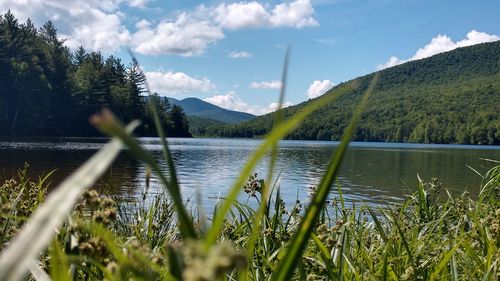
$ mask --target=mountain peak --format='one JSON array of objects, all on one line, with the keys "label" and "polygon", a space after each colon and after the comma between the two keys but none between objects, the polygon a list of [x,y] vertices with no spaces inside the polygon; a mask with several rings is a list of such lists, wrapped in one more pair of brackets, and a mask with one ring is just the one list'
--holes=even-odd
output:
[{"label": "mountain peak", "polygon": [[190,116],[195,116],[219,121],[225,123],[231,124],[235,124],[255,118],[255,116],[251,114],[247,113],[229,110],[225,109],[202,100],[198,98],[193,97],[190,97],[180,100],[172,98],[168,98],[168,101],[172,104],[174,104],[182,107],[185,113]]}]

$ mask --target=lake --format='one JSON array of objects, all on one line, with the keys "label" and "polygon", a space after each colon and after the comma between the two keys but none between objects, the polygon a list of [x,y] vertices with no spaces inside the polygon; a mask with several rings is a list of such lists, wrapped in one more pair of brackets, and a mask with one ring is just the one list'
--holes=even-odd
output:
[{"label": "lake", "polygon": [[[492,164],[480,158],[500,159],[500,147],[486,146],[442,145],[355,142],[351,143],[338,176],[345,197],[349,200],[356,200],[362,204],[377,205],[400,201],[404,196],[412,193],[417,183],[417,175],[426,180],[435,177],[455,195],[467,190],[474,195],[479,191],[480,177],[466,166],[470,166],[481,172],[485,172]],[[194,199],[198,193],[204,206],[210,208],[219,197],[223,197],[238,175],[241,168],[260,143],[260,140],[248,139],[168,139],[174,157],[179,176],[184,197]],[[18,140],[0,140],[0,177],[9,178],[26,162],[30,164],[29,175],[36,176],[57,169],[52,179],[52,186],[56,184],[73,171],[105,143],[108,139],[100,138],[39,138]],[[298,199],[308,201],[310,189],[317,185],[338,142],[320,141],[281,141],[275,173],[279,176],[279,185],[286,202],[291,203]],[[103,182],[109,183],[111,192],[123,200],[141,197],[145,184],[145,165],[123,151],[104,177]],[[167,168],[161,159],[161,146],[158,138],[140,138],[141,143],[159,160],[163,168]],[[265,177],[268,162],[266,158],[256,170],[260,177]],[[161,188],[153,176],[150,193],[157,193]],[[243,193],[240,198],[244,200],[249,197]],[[337,195],[336,187],[332,193],[332,198]]]}]

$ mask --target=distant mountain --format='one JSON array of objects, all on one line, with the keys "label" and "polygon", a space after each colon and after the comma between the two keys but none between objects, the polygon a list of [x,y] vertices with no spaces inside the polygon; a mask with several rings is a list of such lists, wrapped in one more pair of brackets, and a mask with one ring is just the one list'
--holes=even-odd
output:
[{"label": "distant mountain", "polygon": [[173,98],[168,98],[168,101],[172,104],[178,105],[182,107],[185,113],[189,116],[194,116],[202,118],[210,119],[222,122],[228,124],[235,124],[250,120],[257,117],[251,114],[242,112],[228,110],[204,101],[197,98],[187,98],[182,100],[178,100]]},{"label": "distant mountain", "polygon": [[[457,49],[420,60],[407,62],[400,65],[379,71],[380,78],[358,124],[353,140],[361,141],[433,143],[483,144],[500,145],[500,41],[496,41]],[[322,140],[338,140],[341,136],[368,85],[374,76],[373,73],[338,85],[319,98],[324,99],[336,94],[337,98],[332,102],[325,102],[324,106],[306,118],[300,126],[286,138],[295,139]],[[226,137],[254,137],[263,135],[272,128],[274,119],[271,113],[237,125],[223,127],[206,134]],[[284,118],[289,117],[308,105],[311,101],[283,109]]]}]

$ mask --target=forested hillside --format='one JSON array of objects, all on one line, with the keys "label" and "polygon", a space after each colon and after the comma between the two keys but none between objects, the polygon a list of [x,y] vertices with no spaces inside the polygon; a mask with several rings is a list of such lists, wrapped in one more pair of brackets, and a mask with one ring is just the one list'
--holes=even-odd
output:
[{"label": "forested hillside", "polygon": [[26,23],[21,23],[9,12],[0,17],[0,135],[9,136],[91,136],[99,134],[88,122],[89,116],[105,107],[109,108],[121,119],[126,122],[135,119],[142,119],[142,126],[136,130],[137,135],[150,136],[156,135],[149,103],[153,103],[159,106],[161,123],[169,136],[190,136],[186,117],[180,107],[162,103],[160,98],[154,95],[148,99],[143,98],[145,77],[136,60],[126,66],[117,58],[113,56],[106,58],[99,52],[88,52],[81,47],[73,53],[64,45],[52,23],[48,22],[38,30],[29,19]]},{"label": "forested hillside", "polygon": [[196,136],[211,137],[217,137],[214,135],[210,135],[209,132],[213,132],[217,130],[219,128],[224,126],[228,124],[223,122],[212,119],[199,117],[197,116],[191,115],[187,115],[187,117],[189,124],[189,130],[192,135],[196,137]]},{"label": "forested hillside", "polygon": [[[401,65],[380,71],[380,79],[358,126],[354,140],[359,141],[479,144],[500,145],[500,41],[458,49],[421,60],[408,62]],[[374,74],[370,74],[339,85],[324,95],[337,95],[346,87],[354,87],[334,102],[326,105],[307,118],[299,128],[287,137],[291,139],[326,140],[338,140],[351,117],[353,111]],[[239,125],[216,128],[212,127],[206,134],[228,137],[257,137],[267,133],[272,126],[273,115],[269,114]],[[309,102],[303,103],[283,110],[285,117],[293,115]]]}]

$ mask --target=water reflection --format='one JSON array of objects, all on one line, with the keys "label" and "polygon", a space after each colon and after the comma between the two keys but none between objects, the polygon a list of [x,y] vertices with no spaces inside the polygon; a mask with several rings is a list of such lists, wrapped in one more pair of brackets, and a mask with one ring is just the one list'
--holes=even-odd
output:
[{"label": "water reflection", "polygon": [[[436,176],[452,193],[459,194],[466,188],[473,193],[477,192],[480,179],[466,164],[482,172],[492,166],[479,158],[500,159],[500,147],[419,145],[375,143],[352,143],[347,153],[339,177],[339,182],[347,199],[361,201],[367,204],[383,204],[396,201],[411,193],[417,182],[417,172],[424,180]],[[186,198],[193,198],[197,191],[201,193],[204,207],[211,208],[217,197],[225,194],[238,175],[241,168],[259,144],[259,140],[211,139],[169,139],[170,147],[177,167],[183,194]],[[9,178],[27,161],[30,165],[30,175],[37,176],[58,169],[51,180],[56,184],[73,171],[102,146],[106,139],[60,138],[62,139],[33,139],[0,141],[0,177]],[[280,145],[279,156],[276,169],[282,194],[289,204],[298,199],[307,200],[309,190],[318,185],[330,158],[338,143],[326,142],[283,141]],[[124,200],[130,200],[141,196],[144,188],[146,167],[143,163],[136,160],[123,151],[101,181],[101,186],[108,186],[111,192]],[[162,168],[167,171],[166,164],[162,159],[161,146],[157,138],[145,138],[140,141],[160,162]],[[264,160],[256,170],[263,178],[267,169],[268,161]],[[153,176],[150,193],[160,192],[161,187]],[[336,191],[332,191],[332,197],[336,197]],[[242,194],[241,199],[247,199],[246,195]]]}]

